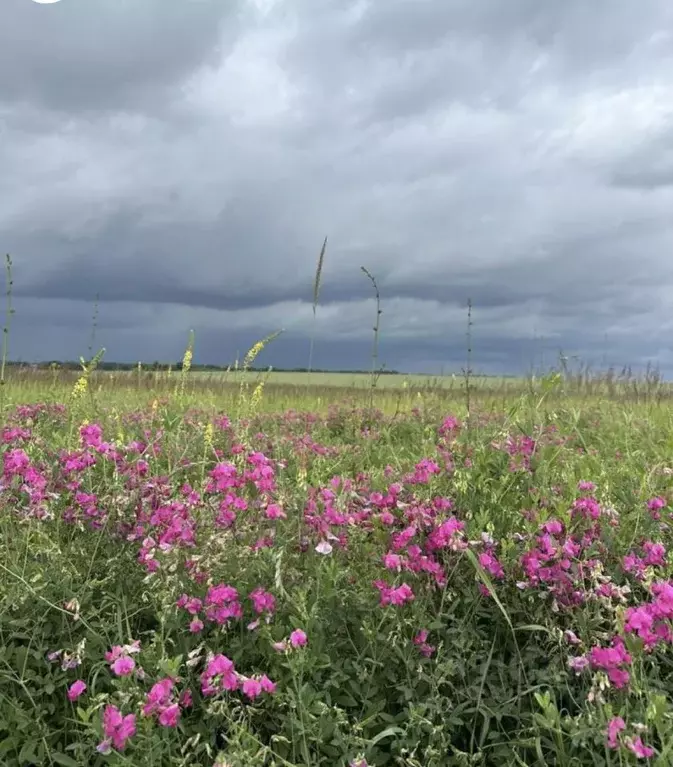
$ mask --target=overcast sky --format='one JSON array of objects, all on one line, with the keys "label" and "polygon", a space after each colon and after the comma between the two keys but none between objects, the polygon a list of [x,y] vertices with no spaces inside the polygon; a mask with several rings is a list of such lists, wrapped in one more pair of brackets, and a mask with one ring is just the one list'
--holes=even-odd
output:
[{"label": "overcast sky", "polygon": [[514,371],[552,361],[558,348],[592,363],[644,365],[649,359],[673,374],[673,4],[668,0],[167,0],[65,0],[44,6],[28,0],[2,0],[0,11],[0,250],[13,254],[15,313],[10,356],[24,360],[78,358],[89,346],[95,295],[100,295],[96,344],[107,347],[107,360],[180,359],[191,327],[196,331],[196,361],[226,364],[262,336],[282,327],[286,331],[257,361],[277,366],[306,365],[313,322],[311,284],[322,240],[329,236],[316,324],[315,367],[367,367],[375,309],[363,264],[378,278],[382,300],[380,358],[391,369],[434,372],[461,368],[465,360],[466,301],[472,298],[474,365],[485,371]]}]

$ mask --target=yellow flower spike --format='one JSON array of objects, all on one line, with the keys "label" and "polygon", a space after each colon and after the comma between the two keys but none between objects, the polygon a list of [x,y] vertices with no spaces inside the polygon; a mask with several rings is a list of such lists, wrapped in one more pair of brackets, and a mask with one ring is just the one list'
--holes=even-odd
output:
[{"label": "yellow flower spike", "polygon": [[185,385],[187,376],[191,368],[193,358],[194,336],[194,331],[190,330],[188,343],[183,356],[180,374],[179,388],[179,394],[182,399],[184,397]]},{"label": "yellow flower spike", "polygon": [[263,394],[264,384],[265,383],[262,379],[258,384],[254,390],[250,400],[249,409],[249,414],[254,415],[257,411],[261,402]]},{"label": "yellow flower spike", "polygon": [[88,378],[86,374],[84,374],[77,380],[73,388],[71,395],[72,399],[79,399],[85,395],[88,387]]},{"label": "yellow flower spike", "polygon": [[214,427],[212,423],[208,423],[205,428],[204,433],[204,442],[207,449],[212,448],[214,440]]}]

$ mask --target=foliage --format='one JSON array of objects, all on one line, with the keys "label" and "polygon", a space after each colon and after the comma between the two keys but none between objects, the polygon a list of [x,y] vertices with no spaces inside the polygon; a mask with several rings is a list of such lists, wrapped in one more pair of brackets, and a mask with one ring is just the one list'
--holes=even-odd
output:
[{"label": "foliage", "polygon": [[550,380],[543,392],[496,410],[473,405],[468,429],[455,417],[425,403],[390,416],[374,409],[335,407],[326,413],[263,413],[252,398],[228,417],[214,407],[190,408],[181,397],[150,400],[143,409],[114,409],[92,396],[64,406],[44,403],[18,406],[7,417],[2,436],[3,479],[0,488],[0,763],[8,765],[331,765],[576,765],[671,764],[671,721],[673,588],[669,562],[673,426],[664,407],[546,405],[556,383]]}]

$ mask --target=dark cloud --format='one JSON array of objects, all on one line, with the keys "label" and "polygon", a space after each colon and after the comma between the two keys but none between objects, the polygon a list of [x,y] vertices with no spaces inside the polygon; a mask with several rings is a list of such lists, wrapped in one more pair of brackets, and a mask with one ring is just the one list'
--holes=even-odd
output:
[{"label": "dark cloud", "polygon": [[[99,340],[114,359],[179,358],[190,328],[197,330],[197,360],[227,362],[265,334],[282,326],[287,332],[265,353],[273,366],[306,365],[310,335],[316,332],[315,364],[321,367],[368,367],[374,311],[372,286],[360,271],[362,264],[376,275],[383,303],[381,357],[389,367],[436,372],[465,364],[465,302],[473,300],[475,364],[489,370],[521,370],[563,351],[590,361],[641,365],[651,360],[673,369],[668,347],[673,313],[672,152],[673,10],[667,0],[570,0],[562,4],[527,0],[320,0],[188,1],[178,3],[65,0],[45,7],[26,0],[8,0],[0,13],[0,247],[13,253],[17,312],[12,341],[13,355],[29,358],[79,357],[88,343],[95,294],[99,295]],[[311,305],[316,257],[325,234],[329,240],[315,325]]]},{"label": "dark cloud", "polygon": [[[170,89],[204,63],[215,63],[218,52],[229,44],[238,7],[236,0],[224,3],[217,0],[186,0],[176,3],[159,0],[98,0],[94,3],[83,0],[70,0],[45,7],[28,0],[5,0],[0,16],[0,97],[5,102],[31,102],[43,107],[69,113],[85,110],[144,110],[172,96]],[[225,20],[229,26],[229,34],[223,34]]]}]

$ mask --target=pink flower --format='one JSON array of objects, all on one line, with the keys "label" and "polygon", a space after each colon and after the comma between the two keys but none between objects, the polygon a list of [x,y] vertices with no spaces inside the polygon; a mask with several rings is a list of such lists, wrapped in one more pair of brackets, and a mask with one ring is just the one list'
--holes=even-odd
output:
[{"label": "pink flower", "polygon": [[131,657],[123,656],[116,659],[111,665],[111,669],[116,676],[127,676],[132,673],[136,665],[134,660]]},{"label": "pink flower", "polygon": [[173,703],[162,710],[159,716],[159,721],[162,726],[173,728],[177,726],[180,716],[180,710],[177,703]]},{"label": "pink flower", "polygon": [[429,632],[425,629],[421,629],[413,639],[413,643],[417,646],[420,653],[425,657],[430,657],[434,652],[436,648],[426,642]]},{"label": "pink flower", "polygon": [[124,649],[122,646],[116,645],[111,648],[111,650],[105,653],[105,660],[109,662],[107,663],[111,663],[118,658],[122,656]]},{"label": "pink flower", "polygon": [[176,604],[178,607],[186,609],[191,615],[196,615],[202,608],[202,600],[196,597],[190,597],[186,594],[184,594],[177,600]]},{"label": "pink flower", "polygon": [[568,660],[568,665],[575,673],[579,674],[583,671],[590,665],[590,661],[585,655],[577,657],[570,657]]},{"label": "pink flower", "polygon": [[640,605],[640,606],[627,608],[625,625],[624,629],[626,633],[635,632],[642,636],[651,630],[654,620],[653,616],[648,605]]},{"label": "pink flower", "polygon": [[276,684],[269,679],[266,675],[262,675],[260,679],[260,683],[263,691],[267,693],[271,694],[275,693],[276,689]]},{"label": "pink flower", "polygon": [[269,519],[285,519],[286,515],[282,508],[277,504],[272,503],[266,508],[265,512],[265,516]]},{"label": "pink flower", "polygon": [[130,714],[123,716],[117,707],[108,704],[103,711],[103,731],[106,738],[98,745],[97,750],[101,753],[105,754],[110,752],[110,747],[112,746],[119,751],[124,750],[127,742],[136,732],[136,715]]},{"label": "pink flower", "polygon": [[307,645],[307,636],[303,630],[299,629],[295,629],[290,635],[290,644],[295,648],[301,647]]},{"label": "pink flower", "polygon": [[249,699],[253,700],[260,695],[262,691],[262,687],[260,681],[252,678],[244,680],[242,687],[243,692]]},{"label": "pink flower", "polygon": [[88,686],[81,680],[77,680],[68,688],[67,695],[68,699],[72,702],[76,700],[84,693]]},{"label": "pink flower", "polygon": [[203,630],[204,624],[200,619],[196,618],[191,621],[189,625],[189,629],[190,633],[198,633]]},{"label": "pink flower", "polygon": [[625,721],[620,717],[613,717],[608,724],[606,735],[607,735],[607,744],[610,749],[617,749],[619,746],[618,737],[619,733],[625,729]]},{"label": "pink flower", "polygon": [[267,613],[271,614],[275,611],[276,603],[275,597],[270,593],[265,591],[260,587],[259,587],[249,594],[250,598],[253,603],[253,608],[258,615],[266,612]]},{"label": "pink flower", "polygon": [[147,716],[164,707],[168,704],[174,686],[174,682],[171,678],[167,677],[154,684],[147,696],[146,702],[143,708],[143,714]]},{"label": "pink flower", "polygon": [[374,586],[380,591],[380,606],[394,605],[399,606],[409,601],[413,601],[415,597],[413,591],[409,585],[405,583],[396,588],[388,586],[384,581],[375,581]]},{"label": "pink flower", "polygon": [[236,673],[233,662],[224,655],[219,654],[215,656],[208,662],[205,670],[201,675],[201,686],[203,694],[207,696],[215,694],[223,689],[230,691],[236,690],[239,685],[239,679]]},{"label": "pink flower", "polygon": [[654,749],[651,747],[644,744],[640,736],[635,737],[637,738],[626,738],[626,746],[639,758],[648,758],[654,754]]},{"label": "pink flower", "polygon": [[402,565],[402,558],[400,555],[388,552],[382,556],[384,566],[388,569],[391,570],[401,571]]},{"label": "pink flower", "polygon": [[193,699],[191,691],[192,690],[186,689],[181,693],[179,700],[180,705],[184,708],[188,708],[192,707],[193,703]]},{"label": "pink flower", "polygon": [[479,555],[478,560],[480,565],[495,578],[500,579],[504,578],[505,574],[501,564],[494,555],[488,552],[484,552]]}]

